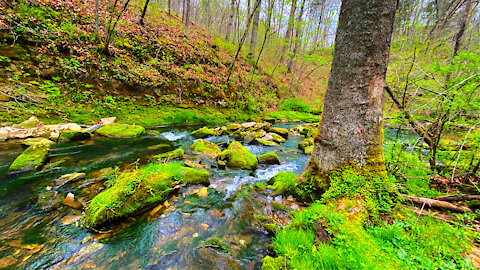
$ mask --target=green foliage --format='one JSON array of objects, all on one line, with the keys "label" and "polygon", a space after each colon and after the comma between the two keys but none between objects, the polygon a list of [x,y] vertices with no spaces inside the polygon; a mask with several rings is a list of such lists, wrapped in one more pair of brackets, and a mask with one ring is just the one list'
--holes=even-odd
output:
[{"label": "green foliage", "polygon": [[[317,201],[309,207],[299,212],[294,213],[292,223],[276,235],[274,239],[274,249],[280,257],[284,255],[288,269],[464,269],[469,268],[468,260],[464,258],[465,254],[472,245],[472,238],[466,230],[459,227],[452,226],[430,217],[425,217],[418,220],[417,216],[411,213],[397,212],[394,217],[402,220],[391,224],[386,223],[375,226],[371,225],[365,229],[360,221],[349,216],[348,210],[339,211],[332,205],[325,205]],[[314,221],[319,221],[326,230],[332,237],[331,242],[323,243],[315,241]]]},{"label": "green foliage", "polygon": [[295,111],[300,112],[311,113],[314,111],[313,110],[309,104],[305,103],[302,99],[298,98],[294,98],[294,99],[287,98],[286,100],[282,102],[278,108],[279,110],[290,111]]}]

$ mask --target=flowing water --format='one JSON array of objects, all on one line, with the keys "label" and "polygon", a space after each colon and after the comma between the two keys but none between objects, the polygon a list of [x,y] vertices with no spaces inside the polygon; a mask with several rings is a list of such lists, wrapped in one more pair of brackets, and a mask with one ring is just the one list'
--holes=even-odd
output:
[{"label": "flowing water", "polygon": [[[11,176],[7,175],[8,166],[24,150],[19,142],[0,143],[0,268],[13,269],[261,269],[260,261],[268,252],[268,246],[271,242],[267,232],[254,215],[263,215],[281,224],[288,223],[288,213],[271,207],[270,202],[274,200],[292,209],[299,209],[291,198],[271,197],[268,192],[256,192],[245,188],[260,181],[267,180],[280,171],[289,171],[299,174],[307,167],[308,157],[295,149],[303,137],[290,136],[286,143],[278,146],[245,146],[255,155],[275,151],[280,158],[282,165],[261,166],[254,172],[238,170],[222,170],[210,165],[210,184],[207,196],[198,196],[201,186],[182,187],[165,205],[121,221],[100,232],[93,232],[81,227],[81,211],[61,204],[57,207],[45,208],[40,205],[39,200],[53,180],[62,175],[75,172],[88,173],[85,180],[53,189],[64,198],[70,191],[81,202],[87,203],[95,189],[103,188],[103,181],[99,180],[104,168],[115,167],[126,169],[146,163],[151,156],[181,147],[187,148],[195,140],[187,134],[199,126],[184,127],[167,127],[151,130],[141,137],[130,139],[110,139],[96,136],[87,141],[59,143],[52,145],[48,162],[40,171]],[[204,242],[217,237],[228,246],[228,252]],[[225,148],[231,139],[226,136],[206,138]],[[290,127],[294,125],[282,124],[275,126]]]}]

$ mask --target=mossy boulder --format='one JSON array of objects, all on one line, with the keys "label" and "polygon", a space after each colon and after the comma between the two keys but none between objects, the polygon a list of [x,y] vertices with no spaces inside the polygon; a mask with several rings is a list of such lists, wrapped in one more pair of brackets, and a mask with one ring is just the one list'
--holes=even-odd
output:
[{"label": "mossy boulder", "polygon": [[24,145],[30,146],[37,145],[41,145],[45,144],[50,145],[54,144],[54,142],[48,139],[44,138],[29,138],[22,141],[23,146]]},{"label": "mossy boulder", "polygon": [[104,126],[95,131],[97,132],[96,133],[102,136],[113,138],[124,138],[134,137],[142,134],[145,132],[145,128],[141,126],[135,125],[126,125],[113,123]]},{"label": "mossy boulder", "polygon": [[258,146],[258,144],[266,146],[274,146],[278,145],[277,143],[271,140],[267,140],[262,138],[257,138],[259,139],[255,139],[255,144],[257,144]]},{"label": "mossy boulder", "polygon": [[315,135],[316,131],[315,129],[310,126],[305,126],[300,132],[300,134],[304,135],[306,137],[313,137]]},{"label": "mossy boulder", "polygon": [[60,132],[58,140],[63,141],[68,141],[85,140],[90,138],[91,137],[91,133],[89,131],[81,130],[65,130]]},{"label": "mossy boulder", "polygon": [[269,134],[268,132],[266,136],[271,136],[273,141],[277,143],[283,143],[287,140],[285,138],[281,136],[276,133],[270,132]]},{"label": "mossy boulder", "polygon": [[167,161],[174,160],[183,159],[184,154],[184,150],[181,148],[177,148],[177,149],[164,153],[157,155],[153,156],[153,158],[157,159],[162,162]]},{"label": "mossy boulder", "polygon": [[312,146],[313,146],[314,142],[313,138],[307,138],[303,140],[298,144],[298,148],[302,150],[305,150],[307,147]]},{"label": "mossy boulder", "polygon": [[246,143],[250,143],[256,139],[264,137],[266,134],[267,133],[263,130],[256,130],[258,131],[253,131],[246,134],[246,136],[244,136],[243,141]]},{"label": "mossy boulder", "polygon": [[210,129],[206,127],[203,127],[199,129],[190,133],[189,135],[193,137],[198,139],[199,138],[205,138],[209,136],[214,136],[218,135],[217,131],[213,129]]},{"label": "mossy boulder", "polygon": [[233,168],[238,168],[242,169],[253,170],[257,169],[258,165],[258,161],[256,157],[249,151],[245,148],[239,142],[235,141],[230,144],[226,150],[222,151],[219,157],[220,161],[225,161],[227,166]]},{"label": "mossy boulder", "polygon": [[284,128],[273,127],[269,129],[270,132],[275,133],[281,136],[286,139],[287,137],[288,139],[288,130]]},{"label": "mossy boulder", "polygon": [[291,172],[278,172],[277,174],[268,181],[268,188],[274,190],[275,190],[274,195],[284,194],[291,195],[295,195],[298,191],[297,184],[298,186],[297,180],[296,180],[298,176],[295,173]]},{"label": "mossy boulder", "polygon": [[269,165],[280,164],[280,161],[277,155],[273,152],[271,152],[258,156],[258,160],[260,164],[267,164]]},{"label": "mossy boulder", "polygon": [[221,151],[219,147],[219,146],[214,143],[201,139],[197,139],[190,147],[193,153],[206,155],[208,157],[215,159],[220,155]]},{"label": "mossy boulder", "polygon": [[304,149],[304,153],[307,155],[311,155],[312,154],[314,149],[314,145],[311,145],[309,146]]},{"label": "mossy boulder", "polygon": [[157,164],[153,163],[131,172],[126,172],[119,175],[111,187],[95,196],[87,208],[84,217],[85,226],[88,228],[97,228],[101,226],[124,217],[130,216],[140,211],[165,201],[175,185],[180,183],[197,184],[207,183],[208,177],[208,172],[182,167],[180,163]]},{"label": "mossy boulder", "polygon": [[243,127],[240,124],[236,123],[232,123],[226,126],[226,128],[227,130],[234,131],[239,129]]},{"label": "mossy boulder", "polygon": [[35,116],[33,116],[19,124],[19,127],[24,128],[34,128],[41,123],[40,122]]},{"label": "mossy boulder", "polygon": [[50,148],[49,144],[42,144],[38,145],[34,145],[30,146],[21,154],[13,161],[9,168],[9,173],[20,172],[24,171],[33,170],[37,168],[42,165],[45,161],[48,155]]}]

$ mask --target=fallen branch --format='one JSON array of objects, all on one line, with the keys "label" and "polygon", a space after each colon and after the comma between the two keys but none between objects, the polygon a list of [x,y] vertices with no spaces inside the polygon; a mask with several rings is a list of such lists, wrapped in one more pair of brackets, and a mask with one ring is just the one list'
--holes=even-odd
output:
[{"label": "fallen branch", "polygon": [[470,213],[474,212],[469,208],[464,206],[458,206],[454,204],[444,201],[442,201],[434,199],[419,197],[412,196],[404,194],[400,194],[402,197],[406,199],[411,201],[416,204],[425,204],[430,206],[431,207],[439,208],[453,211],[455,212],[466,213],[466,212]]},{"label": "fallen branch", "polygon": [[467,201],[476,200],[480,200],[480,195],[452,195],[450,196],[443,196],[435,198],[436,200],[443,201]]}]

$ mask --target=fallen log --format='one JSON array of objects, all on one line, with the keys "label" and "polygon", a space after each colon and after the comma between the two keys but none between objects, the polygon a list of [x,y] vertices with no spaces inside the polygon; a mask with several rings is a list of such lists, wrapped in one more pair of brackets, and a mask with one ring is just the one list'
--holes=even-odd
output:
[{"label": "fallen log", "polygon": [[420,204],[425,204],[431,207],[439,208],[461,213],[470,213],[474,212],[469,208],[464,206],[458,206],[454,204],[444,201],[437,200],[428,198],[418,197],[408,195],[404,194],[400,194],[402,197],[413,202],[413,203]]},{"label": "fallen log", "polygon": [[443,196],[435,198],[436,200],[443,201],[467,201],[476,200],[480,200],[480,195],[451,195],[449,196]]}]

